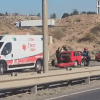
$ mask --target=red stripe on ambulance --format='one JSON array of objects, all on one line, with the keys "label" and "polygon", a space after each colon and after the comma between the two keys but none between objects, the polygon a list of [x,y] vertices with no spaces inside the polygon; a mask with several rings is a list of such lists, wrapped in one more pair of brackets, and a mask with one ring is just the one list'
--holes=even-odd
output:
[{"label": "red stripe on ambulance", "polygon": [[38,58],[43,59],[43,54],[44,53],[33,56],[25,58],[20,59],[16,59],[13,61],[14,60],[7,61],[7,65],[12,65],[25,64],[36,63],[37,59],[40,59]]}]

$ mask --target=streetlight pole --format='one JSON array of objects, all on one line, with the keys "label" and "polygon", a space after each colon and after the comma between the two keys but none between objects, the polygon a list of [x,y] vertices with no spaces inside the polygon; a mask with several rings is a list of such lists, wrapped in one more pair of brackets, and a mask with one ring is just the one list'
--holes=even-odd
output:
[{"label": "streetlight pole", "polygon": [[43,62],[44,64],[43,67],[44,65],[43,72],[46,73],[48,72],[48,23],[47,10],[47,0],[42,0],[42,16],[43,30]]},{"label": "streetlight pole", "polygon": [[99,14],[100,4],[100,0],[97,0],[97,16]]}]

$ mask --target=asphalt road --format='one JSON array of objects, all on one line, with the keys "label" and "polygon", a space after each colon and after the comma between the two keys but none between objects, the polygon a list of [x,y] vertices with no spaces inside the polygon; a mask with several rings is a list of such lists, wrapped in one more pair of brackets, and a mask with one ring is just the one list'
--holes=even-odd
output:
[{"label": "asphalt road", "polygon": [[[24,69],[26,70],[21,70],[9,71],[4,74],[5,75],[11,74],[11,72],[24,73],[36,72],[34,71],[36,70]],[[100,62],[95,61],[91,61],[90,64],[91,66],[89,67],[96,66],[100,66]],[[49,66],[49,71],[56,70],[60,70],[65,68],[54,67],[52,66]]]},{"label": "asphalt road", "polygon": [[79,92],[68,95],[64,95],[59,97],[60,96],[52,98],[46,100],[100,100],[100,89],[95,89],[97,90],[93,89],[95,90],[91,90]]},{"label": "asphalt road", "polygon": [[91,61],[90,64],[92,66],[100,66],[100,62],[95,61]]}]

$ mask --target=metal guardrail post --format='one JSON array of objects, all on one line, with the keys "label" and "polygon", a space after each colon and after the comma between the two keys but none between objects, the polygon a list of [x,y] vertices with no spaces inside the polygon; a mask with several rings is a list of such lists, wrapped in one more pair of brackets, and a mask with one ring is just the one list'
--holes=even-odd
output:
[{"label": "metal guardrail post", "polygon": [[88,77],[87,79],[86,77],[85,84],[90,84],[90,77]]},{"label": "metal guardrail post", "polygon": [[31,93],[33,94],[37,94],[37,86],[33,86],[35,87],[31,88]]},{"label": "metal guardrail post", "polygon": [[[31,88],[31,93],[33,94],[37,94],[37,85],[35,85],[35,86]],[[38,72],[34,73],[37,74],[37,73]]]}]

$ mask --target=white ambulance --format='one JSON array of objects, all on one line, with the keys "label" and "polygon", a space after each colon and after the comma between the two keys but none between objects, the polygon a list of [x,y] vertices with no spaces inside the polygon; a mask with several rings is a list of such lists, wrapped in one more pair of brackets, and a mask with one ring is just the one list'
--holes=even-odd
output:
[{"label": "white ambulance", "polygon": [[36,68],[36,70],[40,71],[43,65],[43,36],[41,35],[6,35],[4,36],[0,36],[0,74],[2,74],[6,71],[11,70],[23,69],[28,68]]}]

